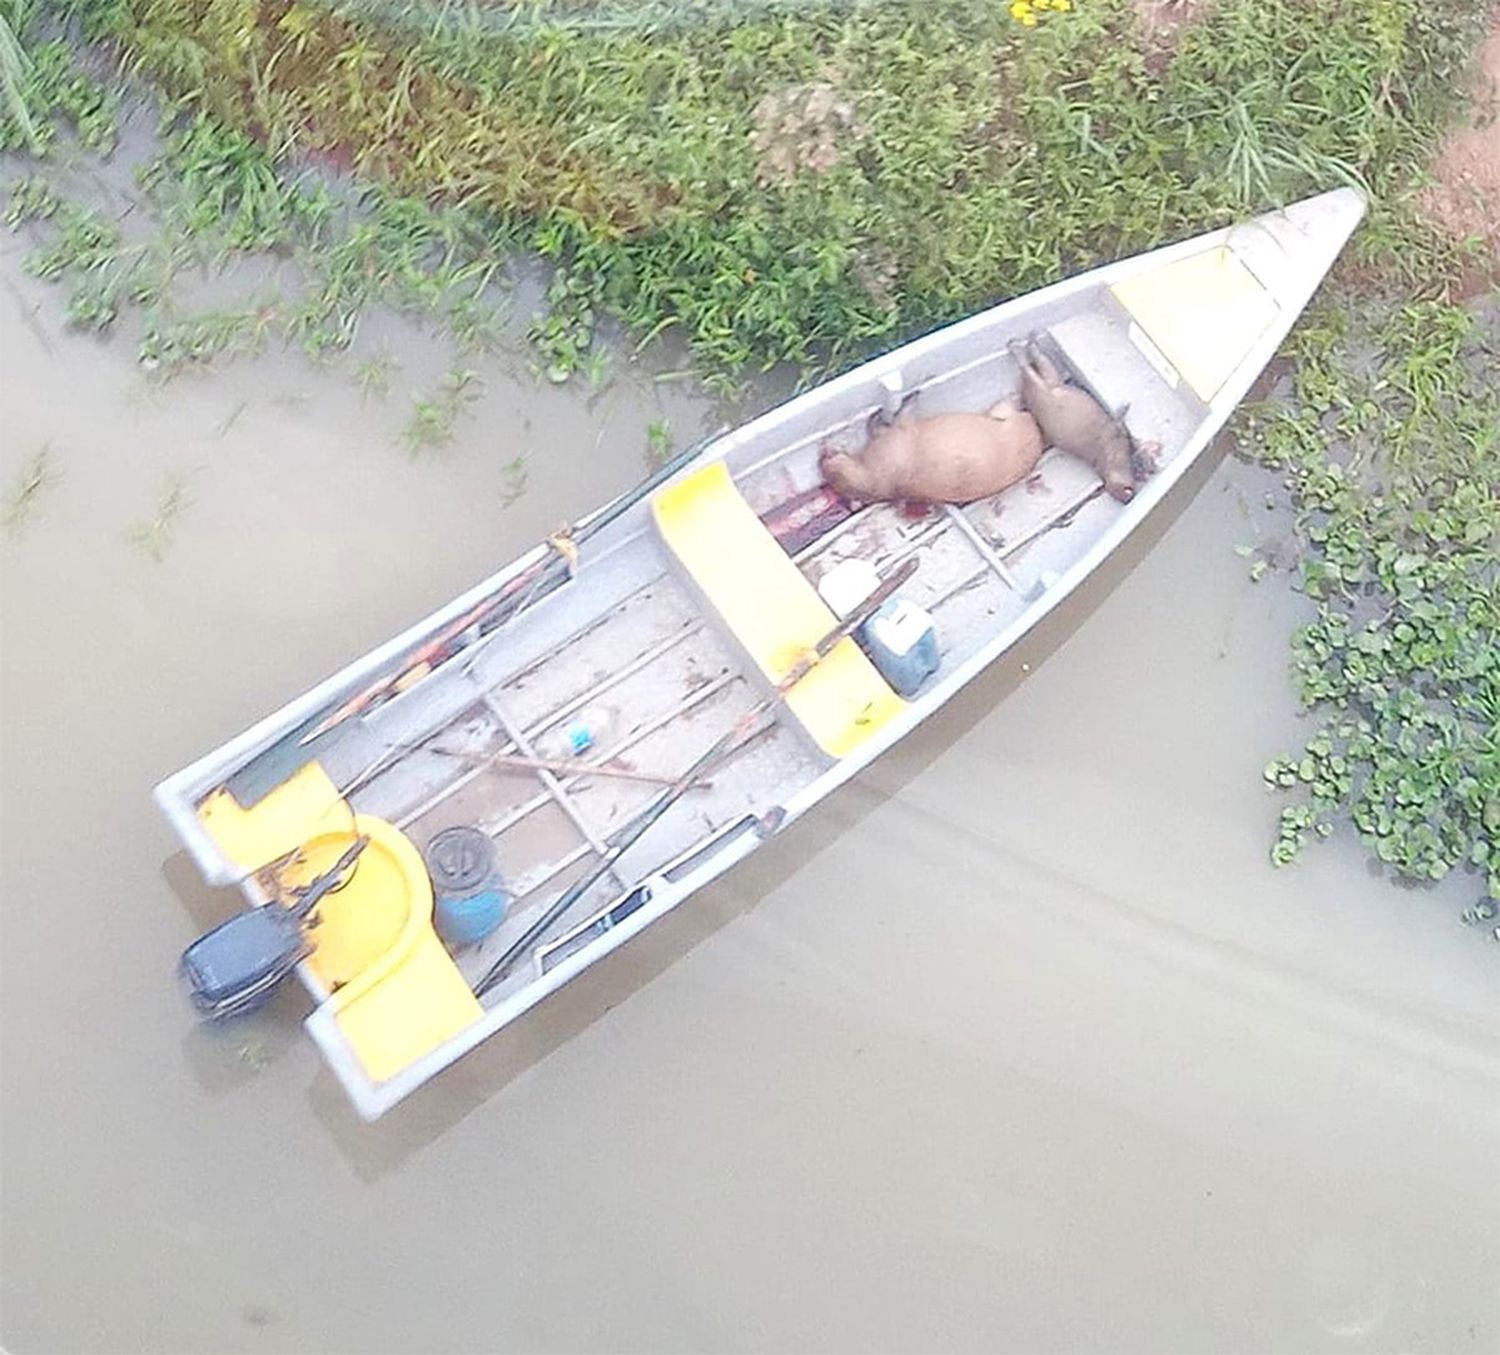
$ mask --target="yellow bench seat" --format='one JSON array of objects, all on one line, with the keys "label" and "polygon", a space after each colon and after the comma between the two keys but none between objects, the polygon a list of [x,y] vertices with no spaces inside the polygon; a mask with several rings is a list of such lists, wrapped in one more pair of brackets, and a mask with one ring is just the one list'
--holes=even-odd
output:
[{"label": "yellow bench seat", "polygon": [[[703,597],[770,683],[777,684],[806,652],[838,625],[838,619],[745,501],[722,462],[715,462],[656,494],[652,507],[659,534]],[[816,744],[833,758],[846,757],[905,706],[854,641],[846,638],[787,694],[785,706]]]},{"label": "yellow bench seat", "polygon": [[1223,246],[1196,253],[1114,285],[1112,291],[1142,330],[1205,403],[1211,401],[1279,314],[1276,302],[1232,250]]}]

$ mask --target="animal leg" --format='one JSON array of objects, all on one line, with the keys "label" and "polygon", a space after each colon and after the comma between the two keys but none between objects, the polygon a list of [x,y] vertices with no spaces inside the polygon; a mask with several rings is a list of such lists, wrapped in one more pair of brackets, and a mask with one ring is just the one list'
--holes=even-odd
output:
[{"label": "animal leg", "polygon": [[883,408],[878,408],[872,412],[867,420],[866,429],[867,439],[873,439],[879,431],[889,428],[908,414],[909,408],[919,395],[919,390],[910,390],[901,397],[894,413],[889,413]]},{"label": "animal leg", "polygon": [[1055,388],[1067,384],[1053,361],[1042,351],[1034,335],[1027,341],[1027,355],[1032,373],[1046,385]]}]

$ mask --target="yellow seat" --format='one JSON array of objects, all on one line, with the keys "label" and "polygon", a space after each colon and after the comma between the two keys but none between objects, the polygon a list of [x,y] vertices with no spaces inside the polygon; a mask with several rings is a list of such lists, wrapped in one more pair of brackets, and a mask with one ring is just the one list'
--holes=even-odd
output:
[{"label": "yellow seat", "polygon": [[[838,619],[741,496],[722,462],[716,462],[656,494],[652,508],[661,538],[767,679],[778,683],[804,654],[838,624]],[[785,705],[814,741],[832,757],[845,757],[904,708],[904,702],[886,683],[855,642],[845,638],[789,692]]]},{"label": "yellow seat", "polygon": [[358,814],[351,825],[346,814],[344,827],[307,841],[297,862],[280,873],[287,885],[302,884],[329,868],[349,846],[354,832],[370,838],[346,884],[325,896],[318,909],[319,924],[309,931],[316,948],[307,963],[332,992],[327,1004],[339,1028],[372,1082],[384,1082],[479,1018],[483,1009],[431,927],[433,894],[426,868],[417,849],[399,829],[379,818]]},{"label": "yellow seat", "polygon": [[1194,254],[1113,285],[1114,294],[1144,332],[1202,400],[1209,402],[1277,316],[1278,308],[1274,300],[1229,247],[1219,247]]},{"label": "yellow seat", "polygon": [[242,808],[227,789],[219,789],[202,801],[197,810],[200,823],[227,857],[247,871],[254,871],[288,855],[319,833],[342,832],[347,836],[351,811],[320,764],[312,760],[248,809]]}]

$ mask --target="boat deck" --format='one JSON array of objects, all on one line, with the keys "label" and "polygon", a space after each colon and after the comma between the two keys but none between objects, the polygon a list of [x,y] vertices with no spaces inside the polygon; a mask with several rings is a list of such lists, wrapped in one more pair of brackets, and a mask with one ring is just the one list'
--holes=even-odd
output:
[{"label": "boat deck", "polygon": [[[597,864],[621,830],[660,790],[650,781],[504,765],[496,759],[557,757],[560,728],[587,711],[601,727],[581,760],[669,782],[767,695],[767,687],[685,587],[647,521],[590,566],[586,610],[567,585],[506,628],[504,646],[488,642],[365,720],[379,749],[400,748],[404,755],[349,796],[358,811],[389,819],[422,847],[441,829],[465,823],[491,834],[513,901],[503,926],[482,945],[458,949],[454,959],[472,982],[567,887]],[[1027,611],[1122,511],[1088,465],[1050,450],[1027,481],[975,504],[930,509],[915,516],[889,503],[865,507],[795,557],[810,583],[844,558],[861,557],[885,574],[915,554],[920,567],[902,594],[932,614],[945,671],[961,664]],[[689,793],[576,906],[557,930],[564,937],[656,868],[749,815],[762,815],[817,779],[829,762],[790,722],[777,722],[715,769],[707,784]],[[1181,449],[1202,415],[1191,397],[1169,387],[1129,342],[1108,298],[1095,298],[1091,309],[1062,319],[1047,330],[1051,343],[1081,380],[1112,405],[1133,401],[1129,422],[1139,438],[1160,440],[1164,461]],[[855,447],[863,441],[865,412],[736,470],[736,485],[753,508],[762,513],[819,482],[817,451],[826,436]],[[1019,386],[1015,362],[1004,350],[923,385],[919,413],[986,407]],[[529,966],[518,966],[494,992],[500,999],[532,980]]]}]

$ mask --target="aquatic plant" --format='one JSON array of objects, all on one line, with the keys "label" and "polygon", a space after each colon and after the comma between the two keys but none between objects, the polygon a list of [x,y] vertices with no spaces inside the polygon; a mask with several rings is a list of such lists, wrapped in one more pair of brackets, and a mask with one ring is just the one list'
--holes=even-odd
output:
[{"label": "aquatic plant", "polygon": [[1254,409],[1240,423],[1244,452],[1284,474],[1303,550],[1297,580],[1318,611],[1293,637],[1293,662],[1303,702],[1322,719],[1300,752],[1271,762],[1264,773],[1269,784],[1298,794],[1297,802],[1283,809],[1274,861],[1293,860],[1311,835],[1327,836],[1346,813],[1378,859],[1404,877],[1436,880],[1465,863],[1484,874],[1490,896],[1500,898],[1500,401],[1493,374],[1500,369],[1500,314],[1433,302],[1344,298],[1295,334],[1290,398]]},{"label": "aquatic plant", "polygon": [[162,563],[172,542],[178,520],[190,502],[185,483],[181,476],[174,474],[166,478],[155,512],[151,518],[128,526],[125,533],[126,539],[143,550],[156,563]]},{"label": "aquatic plant", "polygon": [[83,69],[76,46],[61,37],[43,39],[40,32],[47,17],[36,0],[0,0],[0,151],[24,151],[36,156],[45,155],[54,141],[59,120],[70,126],[83,147],[106,154],[113,150],[118,136],[118,102],[107,86]]},{"label": "aquatic plant", "polygon": [[19,531],[31,517],[43,493],[61,478],[61,474],[52,461],[50,449],[45,443],[21,468],[0,509],[0,529],[9,534]]},{"label": "aquatic plant", "polygon": [[665,419],[656,419],[648,423],[646,431],[647,453],[648,462],[653,466],[661,465],[669,459],[674,449],[674,441],[669,422]]},{"label": "aquatic plant", "polygon": [[443,445],[452,440],[458,417],[478,398],[482,385],[475,371],[464,369],[454,369],[445,374],[436,390],[430,394],[413,396],[411,414],[401,433],[401,439],[407,450],[413,453]]},{"label": "aquatic plant", "polygon": [[499,499],[501,508],[507,508],[516,502],[524,495],[529,483],[529,468],[527,455],[523,453],[511,459],[502,469]]},{"label": "aquatic plant", "polygon": [[389,392],[392,375],[397,365],[395,359],[387,352],[381,351],[355,365],[351,374],[364,400],[373,396],[383,400]]},{"label": "aquatic plant", "polygon": [[14,228],[28,221],[45,220],[53,216],[58,208],[60,201],[50,182],[41,175],[32,175],[13,181],[10,186],[10,194],[3,217],[4,224]]}]

